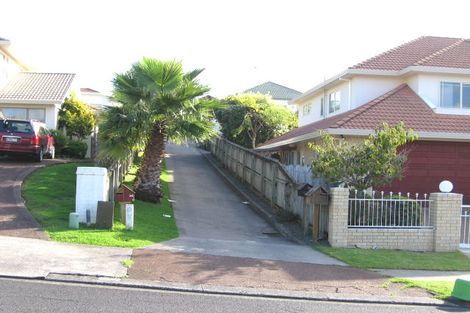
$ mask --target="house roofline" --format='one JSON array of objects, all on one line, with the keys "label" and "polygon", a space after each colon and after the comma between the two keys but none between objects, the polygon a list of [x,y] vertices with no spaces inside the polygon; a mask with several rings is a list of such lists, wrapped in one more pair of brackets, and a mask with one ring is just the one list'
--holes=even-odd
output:
[{"label": "house roofline", "polygon": [[[258,147],[255,150],[261,151],[266,150],[272,150],[279,147],[314,139],[321,137],[322,131],[332,135],[341,136],[350,136],[365,137],[376,132],[372,129],[356,129],[334,128],[329,128],[327,129],[319,130],[282,141]],[[413,132],[417,135],[419,140],[434,141],[443,141],[466,142],[470,142],[470,133],[454,133],[438,132],[417,131]]]},{"label": "house roofline", "polygon": [[6,100],[0,100],[0,104],[28,104],[47,105],[54,105],[61,104],[63,103],[63,99],[62,101],[50,100],[40,100],[42,99],[34,100],[10,100],[4,99]]},{"label": "house roofline", "polygon": [[377,76],[387,76],[396,77],[408,75],[414,73],[425,73],[448,74],[459,74],[470,75],[470,69],[445,67],[423,66],[414,66],[409,66],[401,70],[386,70],[364,69],[352,69],[350,68],[326,80],[310,89],[300,96],[289,101],[289,104],[294,105],[315,95],[323,91],[323,89],[332,87],[344,79],[348,79],[356,75]]}]

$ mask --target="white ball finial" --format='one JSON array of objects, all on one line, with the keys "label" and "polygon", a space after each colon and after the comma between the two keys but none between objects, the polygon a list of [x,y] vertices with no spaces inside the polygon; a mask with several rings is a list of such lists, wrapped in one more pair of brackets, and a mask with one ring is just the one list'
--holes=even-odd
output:
[{"label": "white ball finial", "polygon": [[444,180],[439,184],[439,188],[441,192],[447,193],[451,192],[453,188],[453,184],[449,181],[448,180]]}]

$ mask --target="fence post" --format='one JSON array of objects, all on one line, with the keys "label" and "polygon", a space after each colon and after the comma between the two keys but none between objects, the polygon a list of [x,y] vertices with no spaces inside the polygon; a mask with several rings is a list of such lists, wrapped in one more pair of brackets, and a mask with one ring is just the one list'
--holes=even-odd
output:
[{"label": "fence post", "polygon": [[266,162],[263,160],[261,160],[261,193],[265,198],[266,194],[266,181],[265,183],[266,175]]},{"label": "fence post", "polygon": [[332,247],[347,247],[348,237],[348,221],[349,199],[349,189],[336,187],[335,188],[331,188],[330,193],[331,198],[329,205],[328,239],[329,242]]},{"label": "fence post", "polygon": [[439,252],[452,251],[456,251],[459,249],[460,237],[462,202],[462,194],[450,193],[431,193],[429,198],[431,202],[430,205],[431,225],[434,226],[434,251]]}]

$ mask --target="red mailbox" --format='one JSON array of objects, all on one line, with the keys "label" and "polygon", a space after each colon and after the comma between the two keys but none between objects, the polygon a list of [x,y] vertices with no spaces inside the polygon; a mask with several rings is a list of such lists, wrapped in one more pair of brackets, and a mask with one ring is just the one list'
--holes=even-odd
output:
[{"label": "red mailbox", "polygon": [[135,192],[131,189],[125,185],[121,185],[121,186],[118,190],[115,195],[115,201],[122,203],[130,203],[134,201],[135,197]]}]

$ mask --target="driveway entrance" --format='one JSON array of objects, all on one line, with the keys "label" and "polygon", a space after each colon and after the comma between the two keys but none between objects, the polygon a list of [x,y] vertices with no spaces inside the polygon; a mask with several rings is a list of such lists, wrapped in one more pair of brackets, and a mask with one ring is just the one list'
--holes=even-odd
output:
[{"label": "driveway entrance", "polygon": [[171,198],[180,235],[178,239],[173,240],[151,246],[150,248],[215,255],[244,257],[310,263],[343,265],[343,263],[322,254],[307,246],[298,245],[283,238],[266,222],[252,210],[238,194],[233,190],[200,153],[197,148],[169,144],[167,148],[168,157],[166,162],[174,181],[170,185]]}]

